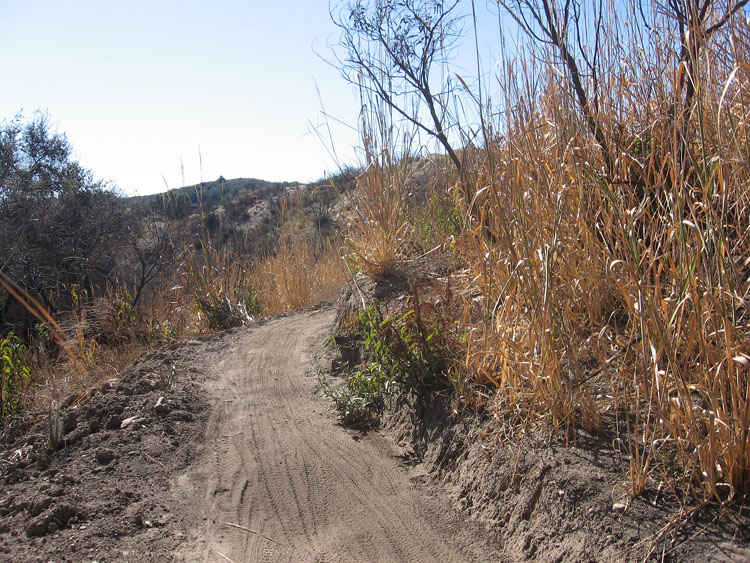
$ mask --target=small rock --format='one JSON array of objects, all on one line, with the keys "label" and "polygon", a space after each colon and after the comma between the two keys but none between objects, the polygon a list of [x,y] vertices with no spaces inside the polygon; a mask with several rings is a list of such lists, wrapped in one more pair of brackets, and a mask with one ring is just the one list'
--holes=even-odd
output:
[{"label": "small rock", "polygon": [[26,524],[25,531],[28,537],[41,537],[47,533],[49,524],[52,520],[52,513],[50,510],[46,510],[41,514],[31,520]]},{"label": "small rock", "polygon": [[33,517],[37,516],[50,507],[53,501],[53,497],[43,497],[32,502],[28,507],[28,513]]},{"label": "small rock", "polygon": [[64,492],[64,488],[59,486],[55,486],[57,487],[52,487],[48,492],[48,496],[55,498],[62,496]]},{"label": "small rock", "polygon": [[101,427],[101,422],[98,418],[94,418],[89,421],[89,425],[90,431],[91,433],[95,433],[99,431]]},{"label": "small rock", "polygon": [[158,385],[159,384],[149,378],[144,378],[139,381],[136,386],[134,393],[139,394],[146,393],[157,388]]},{"label": "small rock", "polygon": [[627,506],[625,503],[621,503],[617,502],[619,503],[614,503],[612,506],[612,512],[619,513],[624,512]]},{"label": "small rock", "polygon": [[50,464],[50,460],[49,456],[45,453],[40,453],[37,459],[37,464],[40,469],[46,469],[48,468]]},{"label": "small rock", "polygon": [[77,427],[77,414],[73,411],[68,411],[63,420],[63,430],[65,433],[69,433]]},{"label": "small rock", "polygon": [[63,402],[62,401],[61,407],[66,409],[70,407],[79,397],[80,395],[76,393],[71,393],[73,394],[68,395]]},{"label": "small rock", "polygon": [[157,401],[153,409],[159,414],[166,414],[170,410],[169,406],[165,401],[164,397],[162,395]]},{"label": "small rock", "polygon": [[133,416],[122,420],[120,427],[121,429],[125,429],[132,425],[132,426],[136,428],[142,426],[141,422],[143,418],[137,416]]},{"label": "small rock", "polygon": [[123,421],[123,419],[118,413],[109,417],[106,424],[106,428],[110,430],[120,429]]},{"label": "small rock", "polygon": [[177,409],[169,414],[169,419],[172,420],[190,422],[194,420],[193,414],[187,411]]},{"label": "small rock", "polygon": [[96,460],[101,464],[107,464],[111,462],[115,457],[115,451],[105,448],[98,448],[95,453]]},{"label": "small rock", "polygon": [[74,506],[66,503],[61,503],[52,508],[52,512],[53,518],[62,525],[65,525],[76,515],[77,511]]},{"label": "small rock", "polygon": [[64,485],[67,485],[74,484],[78,483],[77,479],[74,477],[68,474],[63,474],[56,480]]}]

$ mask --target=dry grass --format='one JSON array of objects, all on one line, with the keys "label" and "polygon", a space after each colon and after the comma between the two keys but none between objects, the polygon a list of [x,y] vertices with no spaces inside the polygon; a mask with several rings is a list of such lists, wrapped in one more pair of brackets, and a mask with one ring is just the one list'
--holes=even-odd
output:
[{"label": "dry grass", "polygon": [[282,200],[281,238],[276,253],[259,260],[252,265],[249,275],[250,283],[257,293],[263,315],[268,315],[295,310],[310,306],[322,300],[332,300],[346,280],[346,269],[339,250],[340,242],[338,238],[320,238],[313,232],[307,232],[304,228],[304,212],[301,193],[295,197]]},{"label": "dry grass", "polygon": [[320,242],[312,240],[305,240],[297,236],[283,239],[276,254],[260,261],[253,266],[250,276],[251,283],[258,293],[263,313],[269,315],[298,309],[310,306],[321,300],[332,300],[345,281],[345,267],[336,244],[331,241]]},{"label": "dry grass", "polygon": [[[676,116],[675,107],[684,102],[685,66],[678,64],[675,38],[662,15],[655,18],[663,26],[649,38],[622,34],[624,17],[618,22],[610,15],[613,27],[600,51],[606,73],[596,86],[598,113],[608,152],[593,138],[580,106],[564,80],[554,51],[538,48],[510,62],[499,78],[505,100],[485,131],[486,146],[465,151],[466,179],[472,186],[457,193],[479,194],[464,204],[463,232],[444,243],[463,265],[451,281],[464,306],[453,312],[466,345],[458,354],[474,382],[497,389],[487,404],[506,424],[545,424],[567,440],[574,440],[578,428],[610,434],[627,460],[633,496],[663,480],[681,501],[692,496],[721,501],[750,496],[750,237],[750,155],[750,73],[746,64],[750,34],[746,20],[738,18],[714,34],[691,66],[696,93]],[[398,168],[386,162],[369,168],[361,181],[358,217],[348,235],[358,263],[372,275],[385,273],[401,254],[413,227],[394,209],[405,190],[394,189]]]}]

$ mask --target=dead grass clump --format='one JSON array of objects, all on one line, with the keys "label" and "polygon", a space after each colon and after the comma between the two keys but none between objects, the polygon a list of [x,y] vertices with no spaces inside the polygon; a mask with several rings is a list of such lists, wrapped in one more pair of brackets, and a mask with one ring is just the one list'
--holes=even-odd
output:
[{"label": "dead grass clump", "polygon": [[281,241],[277,254],[261,260],[253,265],[249,278],[257,294],[264,315],[269,315],[310,306],[323,299],[331,299],[345,282],[345,267],[335,242],[331,240],[320,241],[303,239],[299,236],[290,236]]}]

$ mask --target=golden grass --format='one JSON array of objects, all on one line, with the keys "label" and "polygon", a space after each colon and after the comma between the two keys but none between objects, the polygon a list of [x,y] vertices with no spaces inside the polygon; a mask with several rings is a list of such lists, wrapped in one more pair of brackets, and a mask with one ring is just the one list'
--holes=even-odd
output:
[{"label": "golden grass", "polygon": [[254,264],[249,276],[252,287],[258,292],[264,316],[311,306],[322,300],[332,300],[345,282],[345,266],[334,241],[325,241],[305,240],[298,236],[292,236],[282,240],[277,253]]},{"label": "golden grass", "polygon": [[[681,501],[691,496],[722,501],[750,496],[750,165],[750,75],[745,64],[750,33],[744,23],[717,32],[694,65],[697,94],[675,121],[675,89],[684,81],[667,33],[649,57],[637,56],[638,44],[612,35],[603,53],[619,53],[620,48],[633,48],[633,56],[614,59],[597,93],[610,151],[606,159],[554,63],[533,66],[555,53],[535,52],[536,64],[507,63],[503,109],[487,127],[485,147],[464,150],[466,190],[460,185],[453,195],[478,194],[464,203],[463,231],[453,238],[443,229],[445,248],[461,265],[450,281],[463,304],[452,312],[464,343],[456,356],[475,383],[496,388],[488,404],[504,424],[544,424],[570,442],[580,428],[609,435],[630,464],[626,469],[633,496],[663,480]],[[360,180],[358,210],[347,236],[356,260],[369,273],[378,276],[393,266],[417,228],[396,210],[409,187],[394,184],[399,168],[376,159]]]}]

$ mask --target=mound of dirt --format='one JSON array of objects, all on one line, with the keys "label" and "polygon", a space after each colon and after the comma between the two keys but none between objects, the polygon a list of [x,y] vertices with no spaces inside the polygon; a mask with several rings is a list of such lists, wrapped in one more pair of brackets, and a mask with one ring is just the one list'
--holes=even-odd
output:
[{"label": "mound of dirt", "polygon": [[576,445],[568,447],[554,439],[529,436],[501,439],[494,424],[478,416],[454,417],[445,399],[438,395],[424,399],[415,406],[386,414],[383,430],[408,453],[406,459],[436,487],[444,490],[468,517],[485,525],[502,547],[499,560],[548,562],[609,560],[616,561],[750,561],[750,520],[737,505],[725,508],[709,507],[697,511],[688,519],[678,517],[679,508],[664,488],[650,490],[634,499],[629,496],[625,470],[627,461],[614,455],[611,441],[579,433]]},{"label": "mound of dirt", "polygon": [[169,488],[169,478],[189,464],[202,438],[206,404],[199,387],[195,360],[215,343],[213,337],[203,341],[174,342],[145,357],[120,379],[106,382],[85,397],[69,397],[60,411],[64,433],[58,450],[48,445],[47,418],[32,427],[0,453],[0,559],[11,561],[163,561],[181,540],[181,516],[173,511]]}]

